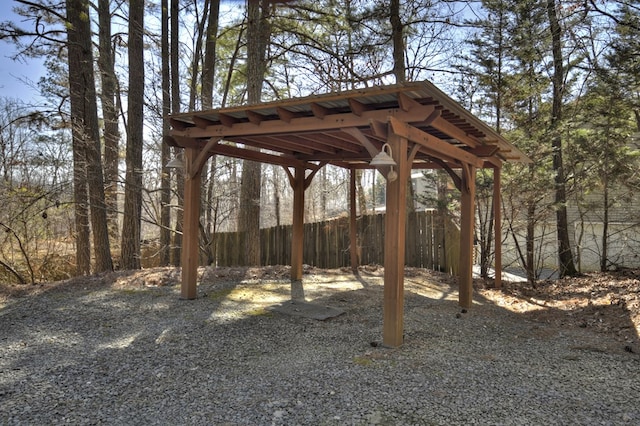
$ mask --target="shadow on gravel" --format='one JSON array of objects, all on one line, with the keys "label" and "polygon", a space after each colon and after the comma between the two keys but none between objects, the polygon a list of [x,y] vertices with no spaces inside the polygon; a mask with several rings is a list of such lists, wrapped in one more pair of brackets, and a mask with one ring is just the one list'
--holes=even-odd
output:
[{"label": "shadow on gravel", "polygon": [[640,420],[637,404],[637,355],[607,350],[603,335],[581,327],[550,322],[539,316],[550,309],[518,314],[476,293],[474,308],[465,313],[458,307],[455,281],[436,281],[428,274],[408,269],[405,281],[405,345],[395,349],[381,348],[383,290],[380,270],[363,270],[357,277],[341,271],[308,271],[303,280],[306,300],[344,310],[345,314],[323,321],[275,313],[267,309],[290,292],[286,269],[229,271],[203,267],[197,300],[179,300],[178,270],[166,269],[114,274],[81,280],[23,299],[0,310],[0,424],[224,424],[228,425],[281,424],[369,425],[374,424],[467,424],[470,418],[485,424],[637,424]]}]

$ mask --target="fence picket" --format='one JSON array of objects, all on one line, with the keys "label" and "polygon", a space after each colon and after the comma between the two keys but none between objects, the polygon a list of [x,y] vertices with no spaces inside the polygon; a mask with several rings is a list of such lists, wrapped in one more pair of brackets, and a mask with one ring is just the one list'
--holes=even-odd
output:
[{"label": "fence picket", "polygon": [[[456,274],[458,268],[456,252],[459,245],[459,228],[448,218],[439,216],[435,211],[409,213],[407,218],[406,251],[406,265],[432,269],[438,269]],[[349,237],[349,221],[346,217],[321,222],[304,224],[304,263],[323,268],[336,268],[350,266]],[[362,215],[357,221],[360,264],[384,264],[384,214]],[[291,234],[292,230],[290,224],[261,229],[262,259],[263,265],[289,264],[291,256]],[[242,238],[237,232],[217,233],[215,241],[218,266],[243,266],[243,255]]]}]

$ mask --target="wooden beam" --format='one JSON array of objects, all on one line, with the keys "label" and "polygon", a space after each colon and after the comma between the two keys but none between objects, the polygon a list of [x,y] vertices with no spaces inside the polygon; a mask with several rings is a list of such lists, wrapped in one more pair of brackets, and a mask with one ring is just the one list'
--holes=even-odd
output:
[{"label": "wooden beam", "polygon": [[251,110],[247,110],[246,113],[249,120],[249,121],[255,125],[258,125],[266,118],[261,114]]},{"label": "wooden beam", "polygon": [[386,140],[388,137],[388,125],[386,122],[382,122],[377,120],[371,120],[370,122],[370,126],[372,130],[373,134]]},{"label": "wooden beam", "polygon": [[432,158],[432,161],[436,164],[440,165],[442,169],[443,169],[448,173],[452,180],[456,188],[460,191],[462,191],[462,180],[460,176],[450,167],[450,165],[440,159],[436,158]]},{"label": "wooden beam", "polygon": [[493,170],[493,197],[494,219],[494,243],[495,251],[494,268],[495,272],[494,279],[494,284],[495,288],[500,289],[502,286],[502,241],[501,216],[502,212],[501,205],[501,168],[496,166]]},{"label": "wooden beam", "polygon": [[186,169],[184,187],[184,204],[183,227],[181,258],[181,299],[195,299],[197,296],[197,278],[199,262],[199,220],[201,196],[201,174],[197,173],[193,174],[193,166],[199,150],[192,148],[186,148],[185,153]]},{"label": "wooden beam", "polygon": [[326,116],[330,114],[330,110],[327,108],[320,105],[316,103],[311,103],[310,105],[313,115],[317,118],[322,119]]},{"label": "wooden beam", "polygon": [[348,101],[351,111],[356,115],[360,117],[361,116],[367,111],[370,109],[368,106],[352,98],[349,98]]},{"label": "wooden beam", "polygon": [[400,92],[398,95],[398,102],[401,109],[405,111],[409,111],[413,108],[418,108],[422,105],[404,93]]},{"label": "wooden beam", "polygon": [[173,135],[175,136],[169,136],[176,142],[176,146],[184,148],[198,148],[203,144],[202,139],[196,139],[188,137],[186,137],[178,135]]},{"label": "wooden beam", "polygon": [[474,165],[476,167],[482,167],[482,160],[471,153],[462,149],[456,147],[411,125],[402,122],[393,117],[388,117],[392,132],[413,142],[421,145],[433,153],[442,155],[447,159],[452,159]]},{"label": "wooden beam", "polygon": [[[292,155],[296,153],[311,155],[315,152],[313,148],[308,146],[296,139],[287,135],[279,135],[277,136],[256,137],[234,138],[228,138],[227,140],[241,144],[280,152]],[[330,153],[336,153],[332,149]]]},{"label": "wooden beam", "polygon": [[277,107],[276,110],[278,115],[281,120],[287,123],[289,123],[294,119],[296,115],[292,112],[286,109],[281,107]]},{"label": "wooden beam", "polygon": [[355,127],[350,127],[348,128],[344,128],[341,130],[352,136],[368,151],[372,158],[376,156],[380,151],[362,132],[361,130]]},{"label": "wooden beam", "polygon": [[414,143],[411,147],[409,151],[409,153],[407,157],[407,161],[409,169],[411,169],[415,158],[420,148],[420,145]]},{"label": "wooden beam", "polygon": [[220,121],[224,127],[231,128],[235,124],[239,122],[239,120],[229,115],[220,113],[219,116]]},{"label": "wooden beam", "polygon": [[499,151],[499,147],[496,145],[480,145],[482,146],[477,146],[477,147],[470,150],[470,152],[479,157],[485,158],[488,157],[493,157]]},{"label": "wooden beam", "polygon": [[175,138],[169,135],[165,135],[163,138],[164,143],[171,147],[179,147],[179,146]]},{"label": "wooden beam", "polygon": [[475,188],[476,168],[468,164],[463,164],[462,171],[461,200],[461,219],[460,252],[459,257],[460,261],[459,278],[459,305],[464,308],[470,308],[472,305],[473,291],[473,252],[474,232],[475,210],[474,204],[475,198]]},{"label": "wooden beam", "polygon": [[384,300],[383,313],[384,317],[383,330],[383,346],[398,347],[403,343],[404,289],[405,235],[406,209],[406,195],[408,174],[410,169],[407,162],[407,152],[408,144],[407,139],[397,135],[390,135],[388,142],[392,150],[393,157],[397,164],[396,169],[399,177],[391,182],[387,181],[386,198],[384,255]]},{"label": "wooden beam", "polygon": [[223,155],[234,158],[247,159],[259,162],[283,166],[291,166],[304,167],[314,169],[316,165],[299,160],[296,158],[282,155],[282,156],[256,151],[241,148],[229,145],[221,144],[217,144],[210,149],[210,152],[216,154]]},{"label": "wooden beam", "polygon": [[194,114],[193,119],[193,120],[195,124],[198,128],[205,129],[210,125],[214,125],[215,123],[205,118],[195,115]]},{"label": "wooden beam", "polygon": [[327,132],[313,134],[305,133],[299,135],[295,138],[304,143],[310,143],[321,144],[344,151],[354,153],[361,152],[362,145],[350,138],[345,137],[343,133],[338,131],[333,132],[329,131]]},{"label": "wooden beam", "polygon": [[182,131],[186,129],[191,126],[189,124],[174,118],[169,118],[169,122],[173,129],[177,130]]},{"label": "wooden beam", "polygon": [[190,172],[191,178],[196,177],[196,174],[201,174],[202,169],[204,165],[211,155],[211,150],[219,141],[219,139],[211,138],[207,143],[198,153],[196,158],[195,158]]},{"label": "wooden beam", "polygon": [[455,125],[446,120],[441,116],[439,116],[431,122],[431,126],[437,129],[455,139],[473,148],[481,144],[475,137],[468,134]]},{"label": "wooden beam", "polygon": [[312,180],[319,170],[323,167],[329,162],[327,161],[323,161],[316,165],[316,168],[313,169],[309,175],[305,177],[304,182],[304,188],[305,190],[309,187],[312,182]]},{"label": "wooden beam", "polygon": [[302,274],[304,238],[304,205],[305,183],[305,169],[301,167],[296,167],[293,176],[290,172],[289,174],[293,189],[293,214],[291,250],[291,281],[302,281]]},{"label": "wooden beam", "polygon": [[371,119],[386,122],[390,116],[404,122],[424,122],[433,112],[433,105],[407,111],[395,108],[363,111],[361,116],[351,113],[328,114],[321,120],[316,117],[295,117],[288,123],[282,120],[265,120],[258,126],[250,122],[240,122],[231,116],[220,114],[221,125],[208,126],[206,130],[195,127],[189,127],[182,130],[173,129],[170,134],[195,138],[202,138],[217,137],[226,138],[236,136],[244,137],[255,135],[264,135],[285,134],[309,132],[321,132],[329,130],[337,130],[350,127],[369,127]]},{"label": "wooden beam", "polygon": [[441,116],[441,110],[439,109],[435,109],[434,107],[434,111],[426,118],[422,124],[430,125],[431,123]]}]

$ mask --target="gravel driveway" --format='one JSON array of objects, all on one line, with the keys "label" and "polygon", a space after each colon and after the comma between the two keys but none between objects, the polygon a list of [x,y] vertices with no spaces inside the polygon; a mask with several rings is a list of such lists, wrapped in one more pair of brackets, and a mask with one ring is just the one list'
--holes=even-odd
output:
[{"label": "gravel driveway", "polygon": [[623,351],[605,336],[580,328],[559,328],[527,319],[478,297],[472,310],[463,314],[457,304],[457,290],[449,284],[406,278],[405,344],[396,350],[380,347],[382,319],[382,291],[380,274],[321,274],[304,276],[305,299],[344,310],[345,314],[323,321],[273,312],[269,308],[288,299],[290,286],[286,280],[246,277],[242,280],[227,280],[212,269],[204,270],[197,301],[180,301],[176,272],[168,269],[152,277],[122,273],[76,280],[51,290],[17,300],[0,309],[0,424],[229,425],[533,425],[596,425],[640,424],[640,355]]}]

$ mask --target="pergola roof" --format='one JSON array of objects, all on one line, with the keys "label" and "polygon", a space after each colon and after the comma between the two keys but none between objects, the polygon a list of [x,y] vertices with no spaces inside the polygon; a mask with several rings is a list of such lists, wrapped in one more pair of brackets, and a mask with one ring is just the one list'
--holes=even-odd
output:
[{"label": "pergola roof", "polygon": [[429,82],[422,81],[249,105],[176,114],[169,117],[173,129],[167,143],[175,146],[204,149],[209,154],[217,154],[286,166],[302,166],[313,169],[328,163],[347,168],[366,168],[373,155],[382,148],[390,130],[397,134],[411,133],[412,139],[421,141],[412,166],[416,168],[440,167],[444,164],[452,168],[458,168],[461,162],[473,162],[477,167],[498,166],[504,161],[530,162],[527,156]]}]

